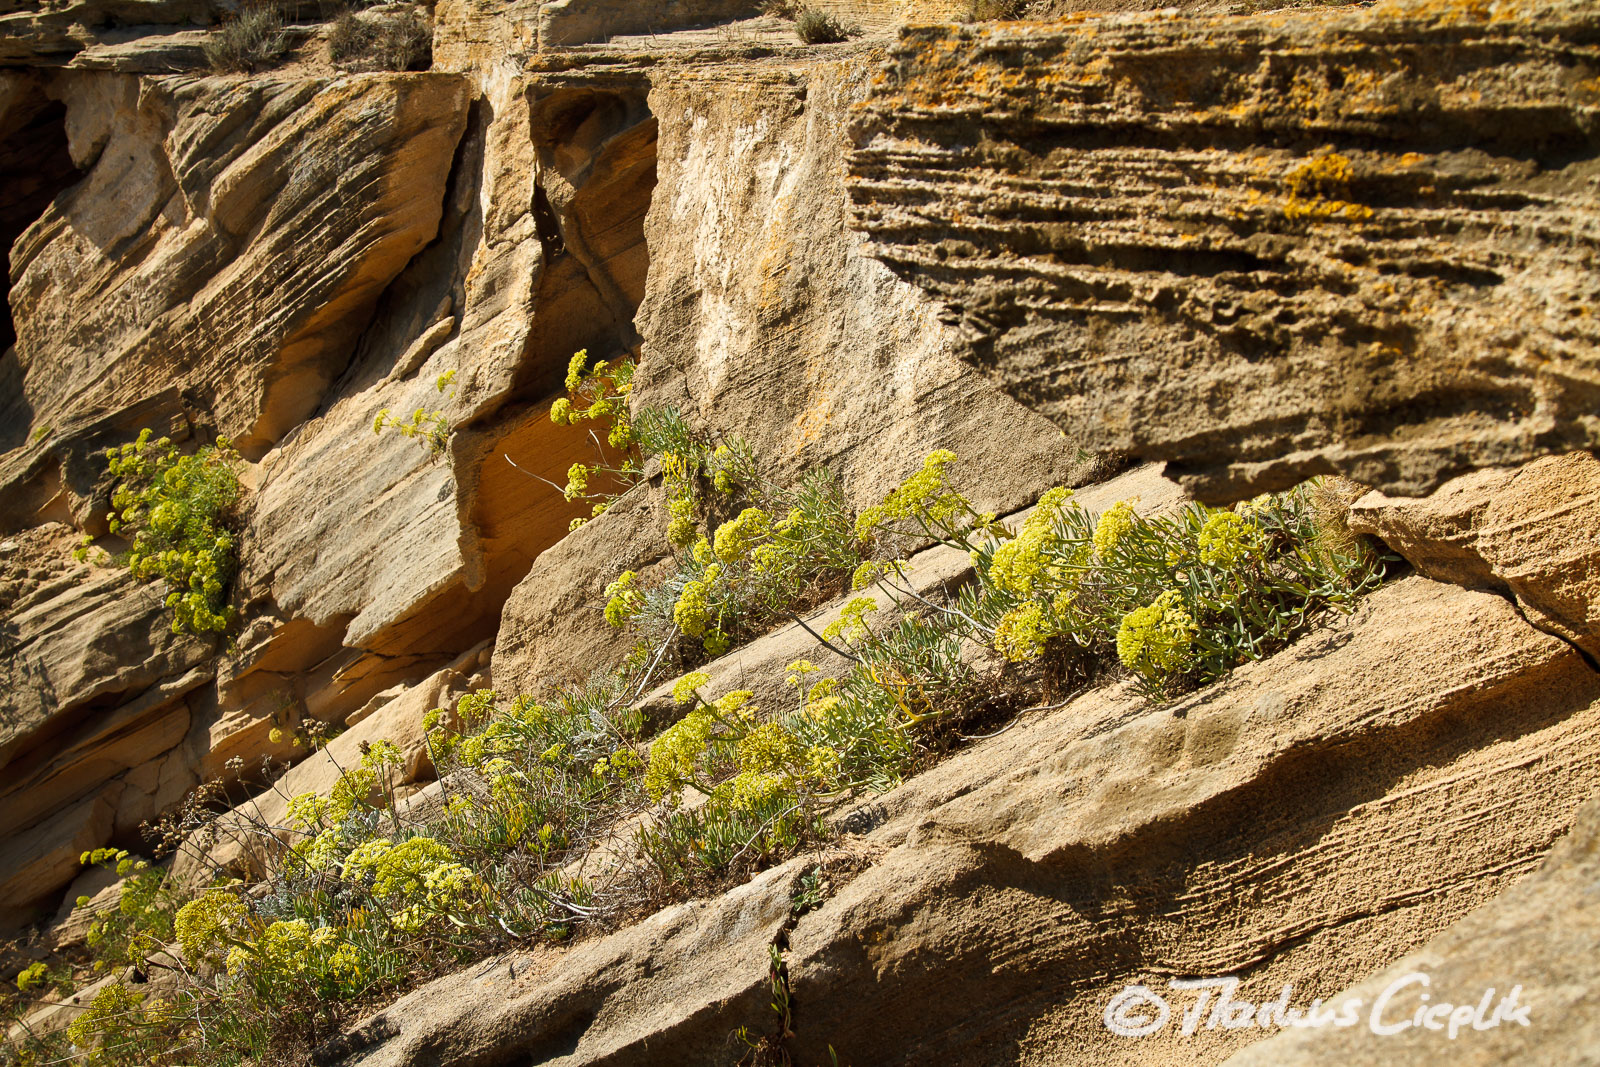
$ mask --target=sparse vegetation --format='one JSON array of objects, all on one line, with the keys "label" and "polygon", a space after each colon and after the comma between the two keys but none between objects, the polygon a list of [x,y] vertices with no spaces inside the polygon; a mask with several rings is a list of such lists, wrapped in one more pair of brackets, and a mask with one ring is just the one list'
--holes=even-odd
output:
[{"label": "sparse vegetation", "polygon": [[[114,481],[107,521],[110,533],[127,536],[132,547],[119,559],[139,581],[163,580],[167,588],[165,603],[172,616],[173,633],[222,633],[231,625],[235,614],[226,599],[237,564],[237,505],[241,491],[236,467],[240,458],[225,437],[185,455],[168,437],[152,440],[153,431],[147,428],[131,443],[106,451],[107,471]],[[84,560],[94,540],[86,536],[75,553]]]},{"label": "sparse vegetation", "polygon": [[328,30],[327,42],[330,60],[343,69],[359,71],[366,70],[411,71],[426,70],[431,64],[432,31],[426,20],[410,9],[400,11],[362,15],[348,10],[338,16]]},{"label": "sparse vegetation", "polygon": [[1008,21],[1022,19],[1026,14],[1029,0],[974,0],[968,21]]},{"label": "sparse vegetation", "polygon": [[839,43],[859,34],[860,30],[845,23],[835,16],[815,7],[803,6],[796,10],[794,15],[796,34],[803,43],[810,45]]},{"label": "sparse vegetation", "polygon": [[[380,434],[387,428],[392,428],[402,436],[422,441],[428,445],[430,454],[436,457],[443,454],[448,445],[453,430],[447,417],[442,409],[430,411],[420,407],[413,411],[409,420],[396,419],[388,408],[381,409],[374,418],[373,427],[374,434]],[[435,390],[442,395],[454,396],[455,370],[448,370],[439,375],[435,382]]]},{"label": "sparse vegetation", "polygon": [[[692,429],[677,412],[627,406],[634,368],[576,355],[568,372],[569,397],[551,412],[557,424],[596,422],[617,458],[602,469],[623,483],[643,478],[648,455],[663,477],[674,565],[650,582],[628,571],[607,586],[606,622],[639,636],[634,654],[581,682],[514,697],[483,689],[423,718],[427,747],[440,775],[437,806],[408,819],[396,799],[403,752],[387,741],[369,743],[328,794],[289,797],[282,827],[240,810],[214,821],[199,799],[167,833],[203,859],[218,836],[233,834],[267,852],[265,882],[248,888],[220,869],[212,886],[180,902],[153,871],[129,868],[121,919],[104,921],[94,949],[108,967],[175,940],[178,975],[158,991],[110,984],[65,1036],[93,1062],[265,1063],[295,1058],[360,1013],[437,973],[512,946],[606,929],[692,893],[713,893],[830,836],[828,816],[860,793],[886,790],[958,743],[970,723],[1003,720],[1044,695],[1056,700],[1111,672],[1124,672],[1152,695],[1165,698],[1283,646],[1326,607],[1347,603],[1382,579],[1384,561],[1343,526],[1339,493],[1315,485],[1223,510],[1192,505],[1171,516],[1143,516],[1127,501],[1094,515],[1076,504],[1071,489],[1054,489],[1014,528],[976,511],[952,480],[959,458],[938,450],[880,503],[853,515],[833,475],[814,470],[789,488],[767,481],[751,448]],[[666,654],[709,655],[849,586],[859,591],[814,638],[844,668],[832,673],[803,658],[788,665],[781,706],[762,708],[751,691],[713,692],[708,671],[683,673],[672,686],[673,716],[663,725],[641,711],[641,695],[680,670]],[[933,541],[961,549],[974,567],[956,592],[918,591],[904,556]],[[775,945],[771,963],[777,1036],[739,1033],[752,1054],[780,1047],[790,1027],[782,952]],[[122,475],[171,451],[146,436],[114,457]],[[819,906],[832,887],[813,869],[794,889],[794,914]],[[569,472],[567,498],[588,497],[598,466]],[[580,879],[570,864],[603,853]],[[428,436],[425,416],[397,426]],[[126,864],[122,853],[85,858]]]},{"label": "sparse vegetation", "polygon": [[212,70],[225,73],[249,73],[274,64],[288,52],[289,42],[282,15],[275,3],[252,3],[242,8],[239,13],[223,22],[209,34],[203,46],[204,54]]}]

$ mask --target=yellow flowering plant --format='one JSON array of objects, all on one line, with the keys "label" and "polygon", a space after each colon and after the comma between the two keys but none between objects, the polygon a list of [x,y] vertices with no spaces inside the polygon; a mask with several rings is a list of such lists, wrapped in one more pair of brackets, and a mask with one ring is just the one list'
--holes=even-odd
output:
[{"label": "yellow flowering plant", "polygon": [[[654,740],[642,784],[651,798],[665,803],[665,810],[638,830],[635,839],[664,882],[726,873],[743,861],[755,868],[792,851],[803,840],[820,832],[818,803],[840,791],[838,753],[823,745],[808,745],[791,728],[793,717],[766,720],[752,703],[750,691],[735,691],[709,701],[699,692],[709,676],[695,671],[674,685],[674,702],[689,706],[688,713]],[[702,804],[686,809],[681,803],[684,789],[692,788],[704,796]]]},{"label": "yellow flowering plant", "polygon": [[[226,601],[237,566],[240,486],[237,470],[240,458],[225,437],[185,455],[169,437],[153,439],[153,431],[145,428],[132,443],[106,450],[107,472],[113,480],[110,511],[106,516],[110,532],[127,537],[131,547],[121,559],[137,581],[164,581],[166,588],[165,604],[172,617],[171,627],[174,633],[222,633],[232,625],[236,612]],[[86,558],[91,539],[85,538],[77,550],[78,559]]]},{"label": "yellow flowering plant", "polygon": [[[387,428],[392,428],[403,437],[419,440],[427,444],[431,455],[436,458],[444,453],[454,431],[443,409],[429,410],[418,406],[406,420],[394,416],[389,408],[382,408],[373,419],[373,434],[380,434]],[[435,380],[435,389],[439,394],[453,397],[456,391],[454,387],[457,372],[453,368],[440,374]]]},{"label": "yellow flowering plant", "polygon": [[1385,561],[1370,545],[1352,537],[1328,550],[1311,500],[1318,486],[1311,484],[1286,493],[1264,496],[1230,511],[1191,503],[1172,515],[1142,516],[1131,501],[1118,502],[1096,516],[1077,504],[1066,490],[1051,490],[1014,533],[1003,531],[972,551],[980,581],[961,597],[964,615],[1006,660],[1037,661],[1053,647],[1067,647],[1092,660],[1121,662],[1150,693],[1161,695],[1213,680],[1240,663],[1267,655],[1303,632],[1317,611],[1349,602],[1383,580]]}]

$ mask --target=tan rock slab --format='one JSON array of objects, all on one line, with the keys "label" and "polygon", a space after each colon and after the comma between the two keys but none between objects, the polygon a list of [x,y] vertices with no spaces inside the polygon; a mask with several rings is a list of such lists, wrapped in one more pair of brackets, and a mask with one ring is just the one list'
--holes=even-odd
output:
[{"label": "tan rock slab", "polygon": [[[1558,841],[1538,870],[1496,899],[1475,910],[1418,949],[1369,978],[1329,998],[1333,1005],[1359,999],[1356,1026],[1283,1032],[1226,1060],[1227,1067],[1308,1067],[1313,1064],[1346,1067],[1423,1067],[1445,1062],[1464,1067],[1519,1063],[1563,1067],[1593,1064],[1600,1049],[1600,985],[1594,967],[1600,955],[1600,803],[1592,801],[1580,809],[1572,831]],[[1413,1023],[1425,992],[1434,1013],[1425,1029]],[[1468,1012],[1463,1019],[1455,1011],[1464,1004]],[[1378,1000],[1393,990],[1381,1008]]]},{"label": "tan rock slab", "polygon": [[1375,491],[1359,499],[1351,510],[1350,523],[1353,531],[1379,537],[1425,575],[1451,584],[1508,592],[1535,625],[1573,641],[1592,655],[1600,656],[1600,459],[1585,451],[1538,459],[1520,467],[1482,470],[1448,481],[1426,498],[1394,498]]}]

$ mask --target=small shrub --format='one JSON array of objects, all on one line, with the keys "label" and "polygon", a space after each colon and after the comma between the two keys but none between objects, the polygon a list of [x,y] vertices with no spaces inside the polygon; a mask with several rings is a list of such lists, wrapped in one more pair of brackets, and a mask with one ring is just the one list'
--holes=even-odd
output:
[{"label": "small shrub", "polygon": [[795,16],[795,27],[798,38],[805,44],[812,45],[843,42],[858,34],[859,30],[846,24],[834,16],[816,8],[807,6],[799,9]]},{"label": "small shrub", "polygon": [[343,69],[400,71],[425,70],[431,65],[431,28],[414,11],[406,10],[399,13],[363,17],[348,11],[335,20],[328,33],[329,58]]},{"label": "small shrub", "polygon": [[969,21],[1011,21],[1023,18],[1026,12],[1028,0],[974,0]]},{"label": "small shrub", "polygon": [[956,460],[952,453],[936,453],[881,506],[862,512],[857,530],[865,540],[912,529],[971,552],[980,582],[965,594],[959,615],[1011,662],[1038,660],[1052,643],[1064,643],[1098,660],[1115,656],[1155,696],[1214,681],[1243,662],[1263,658],[1307,630],[1315,613],[1348,602],[1382,582],[1385,563],[1368,544],[1340,532],[1336,507],[1319,481],[1222,510],[1191,503],[1175,517],[1143,518],[1125,500],[1096,517],[1073,501],[1071,489],[1051,489],[1016,532],[995,526],[993,516],[979,515],[946,481],[945,468]]},{"label": "small shrub", "polygon": [[236,16],[225,21],[209,34],[203,46],[203,52],[211,68],[219,72],[248,73],[276,62],[288,51],[289,41],[279,9],[274,4],[257,4],[245,8]]},{"label": "small shrub", "polygon": [[[94,965],[96,971],[141,964],[149,955],[162,949],[173,936],[173,916],[181,902],[165,883],[166,872],[132,856],[125,850],[102,848],[81,854],[80,863],[105,867],[124,879],[116,908],[107,912],[90,925],[86,933],[86,940],[96,959]],[[79,906],[89,903],[85,898]]]}]

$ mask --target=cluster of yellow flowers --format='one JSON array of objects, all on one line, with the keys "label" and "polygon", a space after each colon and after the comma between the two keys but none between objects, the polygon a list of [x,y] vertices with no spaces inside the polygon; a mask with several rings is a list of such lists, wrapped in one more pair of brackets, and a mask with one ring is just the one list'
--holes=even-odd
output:
[{"label": "cluster of yellow flowers", "polygon": [[193,968],[218,965],[228,948],[242,942],[248,929],[249,916],[248,909],[233,893],[221,888],[209,890],[180,908],[174,917],[174,931],[184,959]]},{"label": "cluster of yellow flowers", "polygon": [[1184,606],[1181,594],[1175,590],[1167,590],[1147,606],[1133,610],[1123,618],[1116,637],[1117,654],[1123,664],[1148,679],[1155,680],[1166,674],[1179,673],[1185,669],[1197,629],[1194,619]]},{"label": "cluster of yellow flowers", "polygon": [[669,542],[673,545],[680,548],[686,547],[695,541],[698,532],[694,520],[694,501],[692,496],[686,493],[677,493],[672,496],[668,503],[669,521],[667,535]]},{"label": "cluster of yellow flowers", "polygon": [[1015,536],[999,545],[994,552],[988,570],[989,579],[996,588],[1020,596],[1032,596],[1036,584],[1047,577],[1064,578],[1058,567],[1052,568],[1046,556],[1048,550],[1059,547],[1061,543],[1054,530],[1064,507],[1072,497],[1072,490],[1058,487],[1045,493],[1034,510],[1025,520]]},{"label": "cluster of yellow flowers", "polygon": [[417,836],[395,843],[387,838],[378,838],[365,842],[352,851],[344,864],[341,874],[345,880],[359,881],[369,878],[374,895],[400,907],[390,918],[398,930],[415,931],[475,905],[479,878],[460,862],[447,845],[430,837]]},{"label": "cluster of yellow flowers", "polygon": [[686,674],[679,678],[674,684],[672,692],[674,703],[681,706],[698,700],[698,690],[710,682],[710,676],[702,671],[695,671]]},{"label": "cluster of yellow flowers", "polygon": [[770,516],[760,508],[751,507],[745,509],[734,519],[722,524],[717,530],[713,544],[713,551],[718,559],[727,562],[742,561],[771,534]]},{"label": "cluster of yellow flowers", "polygon": [[715,585],[722,572],[721,564],[713,563],[706,568],[701,579],[685,582],[673,607],[673,621],[684,634],[693,637],[701,637],[706,650],[714,655],[726,650],[728,640],[725,634],[714,624],[711,597]]},{"label": "cluster of yellow flowers", "polygon": [[822,635],[825,640],[834,641],[841,638],[851,642],[858,641],[870,632],[864,616],[879,610],[878,602],[873,597],[854,597],[841,608],[839,617],[823,629]]},{"label": "cluster of yellow flowers", "polygon": [[1135,527],[1137,518],[1131,501],[1119,501],[1102,513],[1096,524],[1093,535],[1093,544],[1096,555],[1103,560],[1110,557],[1121,542]]},{"label": "cluster of yellow flowers", "polygon": [[[711,801],[729,811],[742,812],[761,807],[784,795],[798,799],[799,790],[831,782],[838,772],[839,753],[824,745],[806,747],[779,721],[760,722],[750,691],[733,691],[708,704],[697,691],[710,680],[704,672],[692,672],[674,684],[674,700],[680,704],[695,702],[697,706],[653,742],[643,784],[652,798],[678,804],[684,787],[689,784],[707,794]],[[710,752],[714,743],[725,753],[731,749],[737,773],[715,787],[705,783],[716,768],[710,764]],[[805,660],[790,665],[790,683],[798,686],[800,678],[818,669]]]},{"label": "cluster of yellow flowers", "polygon": [[[381,434],[386,427],[392,427],[404,437],[427,441],[432,455],[437,456],[443,453],[453,432],[450,422],[443,410],[428,411],[424,408],[417,407],[407,422],[394,417],[389,408],[383,408],[376,414],[373,424],[373,434]],[[455,396],[455,390],[450,388],[456,377],[456,371],[452,369],[441,373],[434,382],[437,393]]]},{"label": "cluster of yellow flowers", "polygon": [[567,471],[568,482],[562,493],[567,501],[573,501],[587,494],[588,486],[588,479],[591,473],[591,468],[581,463],[573,463]]},{"label": "cluster of yellow flowers", "polygon": [[639,612],[643,605],[643,594],[637,585],[637,573],[631,570],[626,570],[605,587],[604,594],[608,599],[603,613],[607,623],[617,629],[622,629]]},{"label": "cluster of yellow flowers", "polygon": [[[632,443],[632,430],[627,418],[626,398],[632,393],[632,365],[626,362],[613,366],[606,361],[599,361],[585,372],[589,354],[585,348],[573,354],[569,362],[564,384],[570,396],[557,399],[552,405],[550,416],[552,422],[558,425],[573,425],[585,419],[596,420],[610,418],[614,420],[609,443],[622,450]],[[588,401],[580,408],[574,401]]]},{"label": "cluster of yellow flowers", "polygon": [[1206,564],[1226,568],[1232,567],[1256,550],[1260,530],[1246,515],[1230,511],[1217,511],[1209,516],[1198,535],[1199,558]]},{"label": "cluster of yellow flowers", "polygon": [[693,782],[697,765],[716,726],[715,715],[703,705],[689,711],[685,717],[662,733],[651,745],[649,762],[643,781],[645,789],[654,800],[679,797],[684,785]]},{"label": "cluster of yellow flowers", "polygon": [[[603,359],[587,370],[588,350],[580,350],[571,357],[565,380],[568,396],[559,398],[550,406],[550,420],[557,425],[575,425],[584,420],[610,420],[607,443],[620,452],[628,452],[637,440],[626,400],[632,391],[633,363],[625,360],[613,365]],[[638,468],[629,457],[618,467],[607,466],[604,460],[597,467],[575,462],[568,470],[568,480],[562,494],[569,501],[595,497],[591,482],[595,475],[602,473],[626,482],[637,476]],[[603,498],[594,503],[589,518],[579,517],[571,519],[568,529],[573,531],[606,512],[610,500]]]},{"label": "cluster of yellow flowers", "polygon": [[66,1030],[67,1039],[82,1053],[77,1062],[92,1066],[113,1061],[109,1054],[111,1050],[101,1039],[110,1034],[120,1035],[122,1040],[111,1045],[127,1045],[128,1036],[147,1029],[159,1029],[172,1015],[171,1002],[161,998],[153,998],[147,1003],[144,995],[121,983],[111,983],[98,991],[86,1009],[69,1024]]},{"label": "cluster of yellow flowers", "polygon": [[1036,600],[1029,600],[1005,614],[996,625],[993,641],[994,648],[1010,661],[1022,661],[1036,658],[1043,653],[1045,641],[1056,632],[1046,614],[1045,606]]},{"label": "cluster of yellow flowers", "polygon": [[[237,566],[236,536],[227,528],[227,519],[241,492],[235,467],[239,458],[225,437],[188,455],[181,455],[169,437],[152,440],[152,431],[146,427],[132,443],[106,450],[107,470],[116,480],[108,522],[111,533],[131,531],[132,546],[126,560],[130,571],[138,581],[163,580],[168,588],[164,603],[171,612],[174,633],[224,632],[234,617],[233,609],[226,604],[226,588]],[[74,555],[84,560],[91,539],[86,537]]]},{"label": "cluster of yellow flowers", "polygon": [[945,467],[957,461],[957,456],[949,450],[936,450],[925,458],[922,468],[889,494],[883,503],[866,508],[859,513],[856,523],[857,536],[864,541],[869,540],[877,529],[885,523],[919,517],[933,524],[945,522],[971,508],[965,498],[949,487]]},{"label": "cluster of yellow flowers", "polygon": [[44,984],[48,977],[47,965],[42,961],[38,961],[21,970],[16,979],[16,986],[19,991],[26,992]]}]

